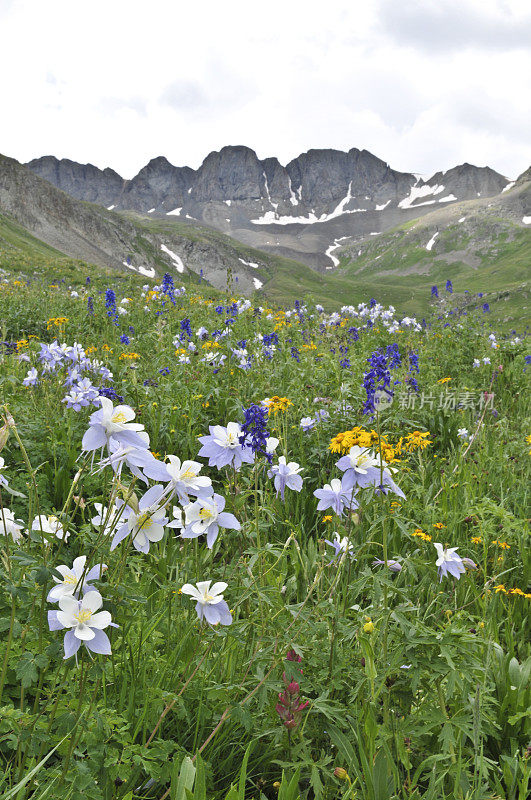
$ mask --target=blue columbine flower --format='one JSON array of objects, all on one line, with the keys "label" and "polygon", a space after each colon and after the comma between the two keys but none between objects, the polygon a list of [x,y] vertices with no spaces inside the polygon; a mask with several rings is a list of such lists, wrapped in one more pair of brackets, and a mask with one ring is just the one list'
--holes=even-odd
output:
[{"label": "blue columbine flower", "polygon": [[296,492],[300,492],[303,484],[303,480],[299,473],[302,469],[298,463],[294,462],[287,463],[285,456],[280,456],[277,465],[272,466],[268,473],[268,477],[274,478],[274,484],[277,494],[280,494],[282,501],[284,501],[284,495],[286,487]]},{"label": "blue columbine flower", "polygon": [[453,288],[452,283],[450,279],[448,279],[446,283],[446,290],[448,293],[452,293],[453,292]]},{"label": "blue columbine flower", "polygon": [[237,472],[243,463],[254,463],[254,454],[251,448],[243,448],[239,440],[242,434],[241,426],[235,422],[229,422],[225,429],[222,425],[209,426],[210,435],[199,437],[202,446],[198,454],[199,457],[205,457],[209,459],[209,466],[214,466],[220,469],[225,466],[232,466]]},{"label": "blue columbine flower", "polygon": [[438,287],[435,285],[434,284],[431,288],[431,296],[434,297],[438,299],[439,296],[438,291]]},{"label": "blue columbine flower", "polygon": [[318,512],[330,509],[339,516],[343,515],[345,509],[352,510],[358,508],[359,504],[354,498],[354,491],[352,485],[345,488],[347,484],[344,476],[341,480],[335,478],[331,480],[330,484],[325,484],[323,488],[318,489],[314,491],[314,496],[318,498],[319,502],[317,508]]}]

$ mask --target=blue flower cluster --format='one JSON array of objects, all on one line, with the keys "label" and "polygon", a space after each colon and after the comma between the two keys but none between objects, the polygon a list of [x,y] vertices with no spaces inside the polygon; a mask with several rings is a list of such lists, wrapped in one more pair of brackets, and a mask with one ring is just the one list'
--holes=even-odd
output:
[{"label": "blue flower cluster", "polygon": [[172,276],[168,273],[165,273],[163,277],[161,288],[162,293],[168,297],[174,307],[176,305],[175,296],[175,287]]},{"label": "blue flower cluster", "polygon": [[105,307],[107,311],[107,316],[112,319],[115,325],[118,325],[118,314],[116,306],[116,299],[115,292],[110,288],[105,291]]},{"label": "blue flower cluster", "polygon": [[251,404],[247,409],[243,409],[244,417],[244,422],[241,428],[240,444],[244,447],[251,449],[254,454],[261,452],[271,461],[271,456],[266,453],[266,446],[267,440],[270,434],[267,428],[268,418],[268,409],[256,404]]},{"label": "blue flower cluster", "polygon": [[364,379],[363,386],[366,392],[367,398],[362,412],[373,415],[376,413],[375,396],[377,391],[383,391],[387,393],[390,398],[394,393],[390,388],[391,376],[390,374],[387,355],[382,351],[376,350],[367,360],[371,369],[364,374]]},{"label": "blue flower cluster", "polygon": [[419,375],[420,371],[418,357],[418,351],[409,351],[409,366],[407,382],[410,387],[416,392],[419,393],[419,388],[418,383],[415,377],[415,373]]}]

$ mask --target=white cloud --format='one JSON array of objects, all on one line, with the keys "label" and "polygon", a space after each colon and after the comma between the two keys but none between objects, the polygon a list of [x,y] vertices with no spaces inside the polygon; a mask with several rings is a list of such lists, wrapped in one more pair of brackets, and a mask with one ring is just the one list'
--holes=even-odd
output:
[{"label": "white cloud", "polygon": [[10,77],[2,85],[2,151],[24,161],[46,153],[111,167],[130,178],[152,157],[164,154],[173,164],[197,167],[208,153],[227,144],[247,144],[262,158],[276,154],[283,164],[310,147],[366,148],[399,170],[430,173],[467,161],[490,166],[513,178],[530,164],[526,135],[530,116],[529,57],[521,46],[530,24],[527,0],[410,0],[371,0],[355,3],[339,0],[318,6],[303,0],[272,0],[261,11],[244,0],[189,4],[165,0],[93,0],[89,9],[69,0],[1,0],[3,43],[0,55],[0,72]]}]

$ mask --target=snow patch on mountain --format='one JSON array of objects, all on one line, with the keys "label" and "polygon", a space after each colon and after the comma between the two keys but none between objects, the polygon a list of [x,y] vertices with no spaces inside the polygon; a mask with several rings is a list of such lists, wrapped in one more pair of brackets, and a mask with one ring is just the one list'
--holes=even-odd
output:
[{"label": "snow patch on mountain", "polygon": [[[294,217],[287,215],[281,216],[277,215],[276,210],[277,204],[270,203],[275,207],[275,211],[267,211],[259,219],[250,220],[252,224],[258,225],[281,224],[279,225],[298,224],[311,224],[328,221],[343,215],[368,211],[362,208],[348,210],[344,207],[352,200],[351,187],[353,182],[350,182],[346,196],[339,202],[333,211],[328,214],[323,214],[318,218],[312,209],[308,217]],[[299,186],[299,198],[301,190]]]},{"label": "snow patch on mountain", "polygon": [[439,233],[437,230],[432,237],[426,245],[426,250],[431,251],[437,237],[438,237]]},{"label": "snow patch on mountain", "polygon": [[240,257],[239,256],[238,260],[245,265],[255,269],[257,269],[259,265],[255,262],[251,262],[247,261]]},{"label": "snow patch on mountain", "polygon": [[179,216],[182,209],[182,207],[177,207],[179,208],[176,208],[171,211],[167,212],[167,215],[175,215]]},{"label": "snow patch on mountain", "polygon": [[341,242],[352,237],[347,236],[343,236],[335,239],[333,243],[328,247],[325,253],[333,262],[333,267],[327,266],[326,269],[331,269],[338,266],[340,262],[338,258],[332,254],[333,250],[341,246]]},{"label": "snow patch on mountain", "polygon": [[398,207],[406,209],[407,208],[411,208],[416,200],[420,198],[439,194],[444,191],[445,187],[441,185],[430,186],[428,183],[422,186],[413,186],[410,191],[409,195],[398,203]]},{"label": "snow patch on mountain", "polygon": [[154,278],[156,273],[154,268],[146,268],[142,266],[137,268],[131,264],[126,261],[123,261],[122,264],[132,271],[137,272],[141,274],[146,277]]},{"label": "snow patch on mountain", "polygon": [[175,267],[179,273],[184,273],[184,265],[180,257],[172,251],[165,245],[161,243],[161,250],[171,257],[170,258],[173,262]]}]

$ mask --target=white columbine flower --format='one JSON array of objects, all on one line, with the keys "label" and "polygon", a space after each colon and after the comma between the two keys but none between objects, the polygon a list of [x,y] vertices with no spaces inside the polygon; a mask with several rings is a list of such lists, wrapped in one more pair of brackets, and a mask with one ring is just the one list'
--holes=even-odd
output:
[{"label": "white columbine flower", "polygon": [[62,540],[66,541],[70,535],[69,531],[65,531],[64,527],[57,517],[54,515],[47,515],[49,516],[39,515],[33,520],[31,528],[34,531],[42,531],[40,532],[51,534]]},{"label": "white columbine flower", "polygon": [[15,542],[17,542],[23,537],[21,532],[23,527],[22,520],[15,519],[14,514],[10,509],[6,508],[0,510],[0,534],[6,535],[10,534]]},{"label": "white columbine flower", "polygon": [[65,565],[60,565],[54,568],[62,577],[62,580],[54,575],[53,578],[56,584],[49,592],[47,598],[48,602],[58,602],[63,596],[78,596],[81,592],[86,593],[94,589],[88,581],[99,579],[104,571],[108,567],[104,564],[99,564],[85,572],[86,556],[80,556],[73,560],[72,569]]},{"label": "white columbine flower", "polygon": [[102,531],[104,535],[109,535],[115,529],[124,524],[127,520],[127,514],[123,500],[117,500],[109,513],[108,507],[98,502],[94,503],[97,514],[91,520],[92,524],[97,528],[104,526]]},{"label": "white columbine flower", "polygon": [[125,447],[132,446],[143,450],[146,446],[145,433],[139,437],[139,433],[145,428],[142,424],[131,422],[136,417],[133,409],[126,405],[118,405],[115,409],[110,399],[100,395],[101,408],[91,415],[88,429],[83,436],[82,447],[83,451],[93,451],[110,444],[111,438]]},{"label": "white columbine flower", "polygon": [[111,551],[124,539],[130,535],[134,547],[141,552],[148,553],[151,543],[160,541],[164,535],[164,527],[167,522],[164,507],[158,506],[163,494],[163,486],[155,485],[148,490],[138,502],[138,511],[134,511],[132,507],[126,506],[123,515],[127,514],[127,521],[119,527],[114,536],[111,545]]},{"label": "white columbine flower", "polygon": [[438,568],[438,575],[441,582],[442,578],[450,575],[459,580],[461,574],[465,573],[465,568],[462,559],[457,553],[457,548],[452,548],[444,549],[442,543],[434,543],[434,547],[436,548],[438,557],[435,564]]},{"label": "white columbine flower", "polygon": [[380,468],[380,462],[379,455],[375,455],[371,450],[355,445],[351,447],[347,456],[354,471],[360,474],[366,474],[370,468]]},{"label": "white columbine flower", "polygon": [[224,511],[226,501],[222,496],[214,494],[210,497],[199,497],[195,502],[185,506],[185,527],[181,535],[184,538],[195,538],[206,533],[208,549],[212,547],[217,538],[220,527],[236,530],[240,530],[240,524],[233,514]]},{"label": "white columbine flower", "polygon": [[204,619],[212,625],[230,625],[233,621],[227,604],[223,598],[223,592],[227,588],[227,584],[223,582],[217,582],[211,587],[211,580],[196,583],[196,586],[190,584],[186,584],[182,587],[181,592],[190,596],[196,601],[196,611],[200,620]]},{"label": "white columbine flower", "polygon": [[75,654],[82,643],[93,652],[103,654],[111,654],[110,640],[102,630],[112,624],[111,615],[108,611],[98,611],[104,602],[98,591],[88,591],[80,601],[71,595],[64,595],[59,601],[59,611],[48,611],[48,619],[50,630],[69,629],[65,635],[64,642],[65,659]]},{"label": "white columbine flower", "polygon": [[202,464],[188,459],[183,462],[174,454],[167,457],[169,463],[160,462],[155,460],[152,465],[144,469],[145,474],[150,478],[159,481],[168,482],[165,494],[169,495],[176,492],[181,503],[187,503],[189,499],[188,494],[204,497],[213,494],[212,482],[209,477],[200,475]]},{"label": "white columbine flower", "polygon": [[267,455],[273,455],[275,452],[279,444],[279,440],[274,437],[267,437],[265,444],[265,451]]}]

